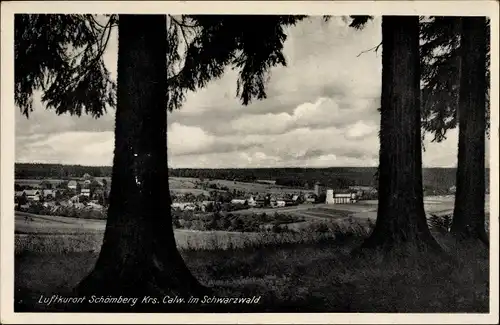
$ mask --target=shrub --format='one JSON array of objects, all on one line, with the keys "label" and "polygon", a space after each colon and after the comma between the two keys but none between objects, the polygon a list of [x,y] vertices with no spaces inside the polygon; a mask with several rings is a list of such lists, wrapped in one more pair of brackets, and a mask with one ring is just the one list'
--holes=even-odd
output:
[{"label": "shrub", "polygon": [[278,224],[274,224],[272,228],[272,232],[275,233],[279,233],[283,232],[283,230]]},{"label": "shrub", "polygon": [[452,215],[436,216],[438,215],[430,215],[432,216],[428,219],[428,223],[431,229],[432,230],[441,234],[445,234],[449,232],[451,229],[453,217]]},{"label": "shrub", "polygon": [[192,221],[190,220],[184,220],[183,225],[182,223],[183,228],[187,229],[191,229],[192,225]]}]

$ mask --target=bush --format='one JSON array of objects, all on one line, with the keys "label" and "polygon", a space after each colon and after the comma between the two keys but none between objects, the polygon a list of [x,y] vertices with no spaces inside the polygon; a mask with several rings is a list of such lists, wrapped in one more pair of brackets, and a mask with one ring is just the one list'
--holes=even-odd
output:
[{"label": "bush", "polygon": [[451,229],[453,217],[453,215],[446,215],[442,216],[432,215],[431,216],[428,220],[428,223],[431,229],[432,230],[442,234],[444,234],[448,233]]},{"label": "bush", "polygon": [[191,229],[192,225],[192,221],[190,220],[184,220],[184,222],[182,224],[183,228],[187,229]]},{"label": "bush", "polygon": [[283,232],[283,230],[278,224],[274,224],[272,228],[272,232],[275,233],[279,233]]},{"label": "bush", "polygon": [[235,217],[231,220],[231,224],[230,229],[234,231],[243,231],[244,229],[244,223],[239,217]]}]

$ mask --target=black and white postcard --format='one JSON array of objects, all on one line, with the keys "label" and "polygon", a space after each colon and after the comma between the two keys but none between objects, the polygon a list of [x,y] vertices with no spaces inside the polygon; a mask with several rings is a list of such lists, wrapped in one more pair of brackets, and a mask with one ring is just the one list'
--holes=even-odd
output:
[{"label": "black and white postcard", "polygon": [[1,212],[1,323],[124,323],[452,323],[493,324],[498,322],[498,51],[499,5],[497,1],[321,1],[231,2],[201,1],[31,2],[15,1],[2,3]]}]

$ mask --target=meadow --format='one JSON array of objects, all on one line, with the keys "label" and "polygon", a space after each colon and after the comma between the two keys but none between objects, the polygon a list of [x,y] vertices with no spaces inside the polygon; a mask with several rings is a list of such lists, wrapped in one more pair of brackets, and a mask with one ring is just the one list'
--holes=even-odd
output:
[{"label": "meadow", "polygon": [[[228,233],[211,233],[205,240],[192,242],[183,235],[176,234],[181,253],[193,274],[203,283],[213,288],[215,296],[244,297],[261,296],[261,302],[256,305],[224,305],[224,309],[212,306],[190,306],[186,311],[179,307],[174,310],[159,308],[158,312],[180,311],[193,312],[417,312],[464,312],[487,313],[489,309],[489,275],[487,250],[481,247],[460,245],[445,236],[435,235],[451,257],[446,259],[432,255],[407,258],[396,255],[389,257],[378,254],[355,258],[349,254],[367,235],[366,228],[353,226],[349,229],[337,228],[335,236],[310,233],[309,237],[302,233],[303,240],[294,242],[275,234],[266,241],[263,237],[245,241],[241,235],[234,237],[242,244],[238,247],[223,244],[222,237],[230,238]],[[72,289],[91,269],[97,258],[99,245],[92,247],[78,246],[75,237],[66,236],[55,241],[44,241],[45,247],[33,241],[31,247],[18,243],[25,248],[15,253],[15,308],[16,312],[31,311],[64,311],[61,306],[55,305],[48,306],[36,303],[40,295],[49,296],[53,294],[69,295]],[[205,246],[211,236],[218,238],[209,249]]]}]

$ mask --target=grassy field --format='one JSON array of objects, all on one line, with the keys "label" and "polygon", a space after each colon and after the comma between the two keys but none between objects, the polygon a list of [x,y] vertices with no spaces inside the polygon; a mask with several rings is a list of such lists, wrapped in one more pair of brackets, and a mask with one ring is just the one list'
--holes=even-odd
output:
[{"label": "grassy field", "polygon": [[[396,256],[390,259],[377,254],[366,257],[352,257],[349,252],[360,243],[364,236],[318,240],[314,243],[276,244],[263,246],[258,249],[254,247],[211,250],[180,250],[190,269],[198,279],[215,290],[215,296],[244,297],[261,296],[261,303],[250,306],[241,305],[227,306],[222,310],[203,309],[199,311],[266,312],[466,312],[487,313],[489,306],[489,278],[487,251],[478,247],[456,247],[451,240],[441,237],[441,242],[453,258],[447,260],[433,256],[405,259]],[[62,311],[61,306],[46,306],[36,303],[40,295],[67,294],[91,269],[97,257],[98,252],[42,252],[24,251],[17,254],[15,260],[15,311]],[[156,311],[166,311],[160,308]]]},{"label": "grassy field", "polygon": [[[396,255],[389,259],[377,254],[366,257],[354,257],[349,254],[370,232],[368,219],[375,220],[376,201],[351,205],[309,205],[268,210],[269,214],[281,210],[307,217],[307,222],[292,224],[299,233],[242,233],[222,231],[204,231],[176,230],[175,234],[178,247],[193,273],[204,283],[214,288],[217,296],[262,296],[262,301],[257,305],[244,307],[237,305],[221,311],[249,312],[489,312],[489,265],[487,252],[483,247],[458,245],[445,236],[435,234],[452,259],[432,256],[404,259]],[[101,246],[105,221],[63,217],[17,214],[15,245],[15,311],[61,311],[61,306],[49,307],[35,303],[41,295],[66,294],[91,270]],[[453,199],[445,197],[426,197],[426,209],[428,213],[449,212],[453,205]],[[320,231],[310,225],[327,225],[327,231]]]}]

